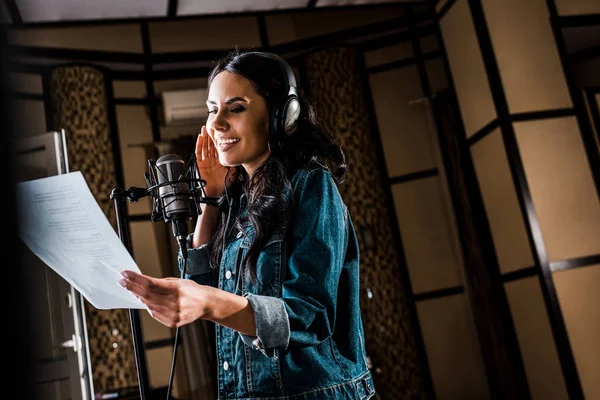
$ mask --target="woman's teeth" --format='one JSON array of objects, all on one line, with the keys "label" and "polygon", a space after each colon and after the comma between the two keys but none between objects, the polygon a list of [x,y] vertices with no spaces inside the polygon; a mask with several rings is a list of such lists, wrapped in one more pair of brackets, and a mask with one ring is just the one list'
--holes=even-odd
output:
[{"label": "woman's teeth", "polygon": [[219,145],[222,145],[234,143],[239,141],[241,139],[228,139],[224,140],[221,140],[219,141]]}]

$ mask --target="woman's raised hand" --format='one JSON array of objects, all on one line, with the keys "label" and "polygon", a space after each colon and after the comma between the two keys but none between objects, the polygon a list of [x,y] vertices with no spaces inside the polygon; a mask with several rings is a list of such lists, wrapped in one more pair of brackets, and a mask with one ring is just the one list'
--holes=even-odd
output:
[{"label": "woman's raised hand", "polygon": [[131,292],[145,304],[151,316],[168,327],[178,327],[192,322],[199,318],[207,318],[210,300],[215,289],[209,286],[200,285],[191,280],[172,278],[156,278],[130,271],[124,271],[120,274],[124,277],[118,283]]},{"label": "woman's raised hand", "polygon": [[[208,128],[202,125],[202,130],[197,139],[195,151],[198,169],[200,173],[201,179],[206,181],[205,191],[207,196],[212,197],[218,197],[224,192],[224,183],[229,167],[225,167],[220,163],[217,150],[213,140],[213,135],[209,135]],[[227,187],[229,187],[234,180],[235,176],[235,170],[232,170],[229,175]]]}]

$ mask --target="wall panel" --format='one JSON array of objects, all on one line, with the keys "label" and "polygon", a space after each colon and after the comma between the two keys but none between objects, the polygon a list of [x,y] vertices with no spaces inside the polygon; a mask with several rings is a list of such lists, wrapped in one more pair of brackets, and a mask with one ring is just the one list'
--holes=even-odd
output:
[{"label": "wall panel", "polygon": [[527,238],[526,229],[519,206],[517,196],[512,179],[501,134],[499,129],[495,129],[492,133],[472,146],[471,150],[476,173],[483,199],[499,263],[501,274],[533,265],[533,260]]},{"label": "wall panel", "polygon": [[583,63],[572,64],[573,74],[574,77],[580,87],[586,87],[593,86],[600,87],[600,74],[597,72],[600,71],[600,57],[596,58]]},{"label": "wall panel", "polygon": [[114,96],[116,99],[121,98],[146,98],[146,89],[144,81],[129,81],[113,80],[113,86]]},{"label": "wall panel", "polygon": [[555,0],[559,16],[560,15],[564,15],[591,14],[600,14],[600,3],[596,0]]},{"label": "wall panel", "polygon": [[43,94],[42,81],[42,77],[38,74],[20,73],[11,72],[7,74],[7,81],[10,86],[11,90],[16,91],[21,93],[38,94]]},{"label": "wall panel", "polygon": [[554,261],[600,253],[600,205],[575,117],[565,118],[515,123],[515,128],[527,179],[536,213],[539,221],[543,239],[549,260]]},{"label": "wall panel", "polygon": [[467,135],[469,137],[496,118],[496,114],[483,62],[468,5],[466,0],[457,0],[440,23],[449,63],[455,86]]},{"label": "wall panel", "polygon": [[436,36],[434,35],[430,35],[420,38],[420,44],[422,53],[426,53],[436,51],[440,48],[438,40]]},{"label": "wall panel", "polygon": [[461,285],[463,281],[459,251],[452,238],[456,236],[456,232],[451,232],[453,225],[449,220],[450,216],[446,214],[440,187],[439,178],[433,177],[416,181],[393,185],[392,190],[401,234],[406,256],[413,292],[416,294]]},{"label": "wall panel", "polygon": [[489,398],[486,378],[483,364],[477,343],[478,343],[466,295],[462,294],[449,297],[419,302],[417,308],[437,398],[450,400],[459,399],[485,399]]},{"label": "wall panel", "polygon": [[76,49],[87,50],[116,51],[142,53],[143,51],[142,43],[139,24],[125,24],[121,25],[99,25],[93,26],[63,27],[36,29],[9,30],[7,40],[9,44],[18,45]]},{"label": "wall panel", "polygon": [[432,93],[434,94],[445,89],[449,87],[444,68],[443,62],[441,58],[437,59],[431,60],[425,62],[426,69]]},{"label": "wall panel", "polygon": [[172,91],[194,89],[202,88],[206,88],[208,84],[208,76],[202,78],[184,79],[162,80],[153,82],[155,92],[158,96],[164,91]]},{"label": "wall panel", "polygon": [[297,36],[293,19],[293,15],[289,14],[274,14],[265,16],[265,22],[267,29],[268,39],[271,46],[296,40]]},{"label": "wall panel", "polygon": [[117,105],[116,110],[121,148],[122,150],[134,146],[139,146],[147,144],[151,144],[153,140],[148,111],[146,107],[141,105]]},{"label": "wall panel", "polygon": [[157,245],[156,244],[157,239],[166,239],[166,237],[158,237],[156,227],[160,224],[164,224],[164,222],[153,222],[148,219],[148,221],[138,221],[130,223],[131,246],[133,255],[140,270],[147,275],[160,278],[165,276],[165,269],[161,262],[161,256]]},{"label": "wall panel", "polygon": [[422,97],[422,90],[416,65],[406,67],[369,75],[371,89],[389,176],[398,176],[435,167],[427,132],[428,126],[426,110],[409,105],[409,101]]},{"label": "wall panel", "polygon": [[532,277],[504,284],[506,291],[525,367],[530,390],[533,399],[537,400],[554,399],[552,400],[568,399],[565,385],[552,333],[539,282],[537,277]]},{"label": "wall panel", "polygon": [[412,46],[410,42],[404,42],[370,51],[364,53],[366,67],[371,67],[409,58],[414,57],[414,54],[412,50]]},{"label": "wall panel", "polygon": [[[595,136],[598,146],[600,152],[600,125],[595,127],[596,131],[596,136]],[[597,115],[600,115],[600,93],[594,96],[595,101],[597,106]]]},{"label": "wall panel", "polygon": [[[151,387],[156,388],[167,387],[169,380],[173,354],[173,346],[168,346],[147,350],[147,358],[149,381]],[[180,398],[182,392],[184,392],[186,383],[184,374],[179,371],[185,371],[185,364],[181,353],[181,357],[178,350],[178,356],[176,360],[176,372],[173,379],[172,394],[174,398]]]},{"label": "wall panel", "polygon": [[[124,178],[124,184],[127,189],[132,186],[141,187],[147,187],[144,177],[144,173],[148,172],[148,158],[153,145],[152,131],[149,117],[145,106],[133,105],[117,105],[116,110],[116,116],[118,127]],[[150,200],[147,196],[134,203],[127,203],[129,215],[142,214],[150,214],[152,206]]]},{"label": "wall panel", "polygon": [[586,399],[593,399],[600,398],[600,381],[597,376],[600,369],[600,353],[597,349],[600,336],[600,283],[600,264],[591,266],[558,272],[553,274],[553,278],[561,308],[563,312],[568,333],[584,393]]},{"label": "wall panel", "polygon": [[149,27],[152,53],[158,53],[227,49],[237,46],[241,48],[260,46],[260,41],[257,21],[255,17],[225,17],[197,20],[164,21],[150,23]]},{"label": "wall panel", "polygon": [[[314,13],[309,12],[292,14],[297,39],[302,39],[369,24],[401,16],[405,13],[402,7],[394,6],[370,9],[362,9],[358,8],[354,9],[325,10]],[[321,0],[318,5],[324,5]]]},{"label": "wall panel", "polygon": [[33,100],[12,98],[10,101],[11,112],[14,119],[13,123],[14,123],[13,135],[16,137],[24,137],[38,135],[47,132],[44,101],[40,100]]},{"label": "wall panel", "polygon": [[143,337],[145,342],[150,342],[159,340],[170,339],[174,337],[174,334],[171,328],[168,327],[151,317],[147,310],[140,310],[140,315],[142,326],[143,333]]},{"label": "wall panel", "polygon": [[[509,108],[511,113],[573,107],[571,101],[558,52],[551,29],[548,9],[545,0],[506,0],[502,1],[484,0],[483,4],[485,15]],[[510,25],[506,24],[510,19]]]}]

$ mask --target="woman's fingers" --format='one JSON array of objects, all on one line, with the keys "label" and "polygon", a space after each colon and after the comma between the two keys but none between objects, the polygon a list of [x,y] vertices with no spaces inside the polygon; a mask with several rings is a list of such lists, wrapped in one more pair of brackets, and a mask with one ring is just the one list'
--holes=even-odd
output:
[{"label": "woman's fingers", "polygon": [[205,130],[207,135],[207,139],[209,140],[209,153],[210,157],[214,158],[218,158],[217,150],[216,150],[214,138],[214,131],[207,126],[205,126]]},{"label": "woman's fingers", "polygon": [[210,158],[209,147],[210,138],[208,136],[205,125],[204,127],[203,125],[202,133],[203,137],[203,145],[202,149],[203,155],[203,159]]},{"label": "woman's fingers", "polygon": [[132,271],[125,271],[121,273],[124,278],[118,282],[129,291],[130,291],[143,300],[154,301],[168,299],[169,295],[172,295],[174,290],[176,290],[176,283],[173,281],[168,281],[161,279],[152,278],[145,275],[136,273]]},{"label": "woman's fingers", "polygon": [[200,133],[197,138],[195,149],[195,152],[197,160],[200,161],[201,159],[201,153],[203,138],[202,134]]},{"label": "woman's fingers", "polygon": [[200,134],[198,134],[196,143],[195,148],[195,152],[198,153],[198,151],[201,147],[202,135]]},{"label": "woman's fingers", "polygon": [[166,326],[173,328],[177,326],[177,319],[174,318],[165,313],[166,308],[148,305],[148,311],[152,317]]},{"label": "woman's fingers", "polygon": [[164,278],[154,278],[131,271],[124,271],[120,274],[124,277],[118,283],[136,296],[147,308],[151,316],[163,324],[170,327],[175,327],[187,322],[181,320],[185,314],[181,308],[181,302],[182,290],[181,286],[182,280],[174,277]]},{"label": "woman's fingers", "polygon": [[209,128],[209,127],[205,125],[205,127],[204,125],[205,131],[210,139],[214,141],[214,134],[213,130]]},{"label": "woman's fingers", "polygon": [[213,137],[207,137],[209,153],[209,156],[212,158],[218,158],[218,156],[215,144],[213,139],[211,138]]}]

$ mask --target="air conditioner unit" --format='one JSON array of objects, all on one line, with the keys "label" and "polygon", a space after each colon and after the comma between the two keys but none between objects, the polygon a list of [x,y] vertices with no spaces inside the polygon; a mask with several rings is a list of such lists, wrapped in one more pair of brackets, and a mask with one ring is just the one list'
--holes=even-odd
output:
[{"label": "air conditioner unit", "polygon": [[166,125],[192,124],[200,122],[205,122],[208,115],[208,108],[206,102],[208,91],[207,87],[198,89],[170,91],[162,92],[164,119]]}]

